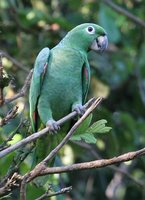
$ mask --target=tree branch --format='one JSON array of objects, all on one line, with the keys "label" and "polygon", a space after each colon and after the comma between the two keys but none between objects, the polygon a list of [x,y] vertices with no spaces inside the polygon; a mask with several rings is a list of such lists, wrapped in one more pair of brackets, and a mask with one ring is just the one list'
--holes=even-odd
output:
[{"label": "tree branch", "polygon": [[13,98],[5,99],[4,104],[7,104],[19,98],[24,96],[25,95],[30,84],[33,72],[33,68],[29,73],[27,77],[26,78],[25,82],[22,88],[19,93],[18,92],[15,96],[11,97]]},{"label": "tree branch", "polygon": [[4,196],[6,193],[10,193],[12,190],[12,188],[15,188],[20,186],[20,183],[19,185],[21,178],[21,176],[16,173],[14,173],[11,178],[8,178],[6,184],[2,187],[0,189],[0,197]]},{"label": "tree branch", "polygon": [[[3,177],[1,177],[0,186],[0,188],[6,184],[8,179],[12,179],[10,178],[14,175],[13,174],[19,171],[19,168],[21,164],[30,153],[32,152],[33,146],[30,146],[30,147],[23,149],[20,150],[14,158],[11,165],[10,166],[8,170],[6,175]],[[21,176],[20,174],[19,177]],[[1,196],[1,192],[0,194]]]},{"label": "tree branch", "polygon": [[80,125],[89,115],[100,103],[102,100],[102,98],[99,98],[95,100],[92,104],[86,111],[82,117],[78,120],[70,130],[68,133],[64,138],[55,149],[51,151],[49,155],[41,162],[44,162],[46,165],[49,161],[49,160],[53,158],[57,153],[69,140],[75,131]]},{"label": "tree branch", "polygon": [[0,151],[2,151],[4,149],[8,148],[8,144],[7,143],[12,140],[12,139],[16,133],[17,131],[18,133],[18,130],[22,127],[23,127],[26,122],[26,120],[22,119],[21,119],[20,123],[16,129],[3,141],[4,142],[0,144]]},{"label": "tree branch", "polygon": [[[115,173],[114,174],[110,182],[106,188],[105,193],[106,197],[111,200],[112,199],[117,199],[118,194],[117,193],[118,186],[120,189],[125,183],[124,178],[124,174],[117,172]],[[121,163],[119,167],[120,170],[121,168],[121,170],[126,172],[129,171],[130,166],[129,165],[125,165],[125,163]]]},{"label": "tree branch", "polygon": [[65,193],[69,193],[72,189],[72,186],[63,188],[60,190],[56,192],[50,193],[48,189],[48,191],[45,191],[47,192],[35,200],[43,200],[49,197],[60,195]]},{"label": "tree branch", "polygon": [[[63,139],[58,145],[59,146],[55,146],[57,147],[51,151],[48,156],[37,165],[36,165],[34,169],[25,175],[23,176],[26,177],[27,177],[29,181],[33,179],[39,175],[41,171],[43,171],[44,168],[45,170],[47,163],[48,165],[49,160],[53,158],[57,153],[69,140],[75,131],[80,125],[90,114],[99,104],[102,100],[102,98],[98,98],[98,99],[92,99],[91,101],[93,100],[92,105],[88,108],[84,114],[73,126],[67,134]],[[86,108],[89,107],[85,105]]]},{"label": "tree branch", "polygon": [[[42,176],[50,174],[65,173],[74,171],[79,170],[93,169],[98,168],[102,168],[108,166],[112,166],[110,165],[116,164],[127,161],[132,160],[139,157],[143,155],[145,155],[145,147],[141,149],[140,150],[126,153],[119,156],[118,157],[114,157],[109,159],[104,159],[87,162],[70,165],[69,166],[55,167],[50,168],[45,166],[43,169],[44,170],[39,171],[39,175],[38,173],[37,176]],[[11,191],[12,186],[13,188],[13,184],[11,184],[11,185],[0,188],[0,195],[5,195],[7,191],[8,192]],[[21,181],[24,183],[26,183],[22,181],[27,179],[27,182],[29,182],[33,179],[30,178],[29,180],[28,178],[25,174],[23,177],[19,176],[18,181],[18,182]],[[18,186],[16,181],[14,184],[14,186],[20,187]],[[25,188],[25,185],[22,186]]]},{"label": "tree branch", "polygon": [[[12,152],[21,147],[33,141],[34,141],[48,133],[49,129],[49,127],[47,127],[42,130],[35,133],[27,137],[13,145],[2,151],[0,151],[0,158],[1,158]],[[76,113],[78,112],[74,111],[73,112],[69,114],[63,118],[57,121],[58,126],[59,125],[61,125],[65,122],[73,118],[78,114]],[[102,100],[102,99],[100,96],[98,99],[94,98],[91,99],[84,105],[86,109],[92,105],[93,103],[97,101],[97,102],[101,102]]]},{"label": "tree branch", "polygon": [[21,183],[20,190],[20,198],[21,200],[25,200],[26,198],[26,187],[25,180],[26,182],[26,177],[24,177]]},{"label": "tree branch", "polygon": [[[31,179],[32,181],[35,177],[39,176],[40,172],[45,168],[50,159],[52,159],[57,153],[69,140],[75,131],[80,125],[89,115],[99,104],[102,100],[104,98],[97,98],[99,99],[94,98],[89,101],[85,105],[84,107],[87,109],[83,116],[76,122],[64,138],[58,145],[55,149],[53,149],[47,157],[38,164],[36,165],[34,169],[27,173],[23,176],[23,179],[21,183],[21,187],[20,194],[21,194],[20,199],[22,200],[26,200],[26,183]],[[60,119],[62,120],[57,121],[58,126],[59,125],[63,122],[64,122],[64,118]],[[69,114],[70,115],[75,115],[77,114],[76,111]],[[65,118],[68,120],[68,114]],[[49,128],[48,126],[47,128]]]},{"label": "tree branch", "polygon": [[[131,160],[132,160],[139,157],[143,155],[145,155],[145,147],[139,150],[126,153],[121,155],[117,157],[114,157],[110,159],[103,159],[87,162],[82,163],[74,164],[67,166],[58,167],[48,168],[50,167],[45,168],[40,172],[39,176],[44,176],[42,175],[50,174],[63,173],[70,172],[78,170],[83,170],[87,169],[100,168],[115,164],[117,164],[121,162],[125,162]],[[29,179],[26,181],[31,181],[31,179]]]},{"label": "tree branch", "polygon": [[10,120],[14,118],[15,118],[16,114],[17,116],[18,106],[16,106],[10,110],[3,119],[0,120],[0,127],[1,127],[7,124],[9,121]]},{"label": "tree branch", "polygon": [[[132,176],[128,172],[123,170],[119,167],[113,166],[112,165],[110,166],[111,165],[107,166],[110,170],[111,169],[116,172],[120,173],[124,175],[129,179],[135,183],[135,184],[139,185],[139,186],[144,188],[144,183],[141,181],[137,179],[136,179]],[[98,154],[94,148],[92,148],[92,145],[82,142],[79,142],[73,141],[73,143],[78,145],[84,148],[85,149],[89,150],[95,158],[99,160],[103,158]]]},{"label": "tree branch", "polygon": [[[0,83],[2,83],[3,79],[3,70],[2,59],[2,55],[0,52]],[[0,106],[2,106],[4,102],[3,92],[3,88],[0,84]]]},{"label": "tree branch", "polygon": [[145,22],[138,17],[137,17],[128,11],[117,5],[113,2],[111,1],[113,0],[104,0],[103,2],[112,8],[116,11],[123,15],[127,17],[134,22],[139,25],[145,28]]}]

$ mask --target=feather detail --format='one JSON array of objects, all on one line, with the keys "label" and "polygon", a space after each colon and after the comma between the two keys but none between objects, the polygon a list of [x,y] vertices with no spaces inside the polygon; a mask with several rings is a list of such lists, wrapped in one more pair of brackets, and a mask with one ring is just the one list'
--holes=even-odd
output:
[{"label": "feather detail", "polygon": [[42,49],[39,53],[36,59],[34,69],[31,83],[30,88],[29,96],[30,110],[30,117],[32,125],[33,131],[36,131],[38,127],[39,116],[37,110],[38,98],[39,100],[41,90],[43,83],[44,77],[46,73],[48,66],[48,62],[50,54],[50,52],[49,48],[45,47],[47,48]]},{"label": "feather detail", "polygon": [[87,82],[89,79],[88,71],[86,67],[84,67],[84,71]]},{"label": "feather detail", "polygon": [[42,79],[44,79],[45,74],[48,66],[48,63],[45,63],[44,66],[42,75]]},{"label": "feather detail", "polygon": [[83,94],[83,103],[85,103],[88,92],[89,87],[90,83],[90,67],[88,62],[85,62],[84,66],[83,67],[82,74],[83,72],[82,76],[82,80]]}]

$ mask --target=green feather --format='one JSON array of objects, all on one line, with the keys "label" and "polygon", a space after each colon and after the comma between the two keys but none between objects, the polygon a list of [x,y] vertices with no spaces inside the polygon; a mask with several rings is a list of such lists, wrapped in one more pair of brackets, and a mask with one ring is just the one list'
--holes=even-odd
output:
[{"label": "green feather", "polygon": [[41,50],[37,57],[35,62],[33,74],[31,84],[29,95],[30,112],[30,117],[32,125],[33,130],[34,132],[36,131],[35,128],[34,116],[33,115],[36,110],[38,98],[39,98],[42,85],[43,78],[44,74],[45,66],[47,65],[50,52],[49,48],[45,48]]},{"label": "green feather", "polygon": [[[78,26],[71,30],[63,39],[59,44],[52,49],[44,48],[39,54],[36,59],[34,69],[30,90],[29,100],[30,104],[30,115],[33,131],[37,131],[35,128],[36,122],[34,122],[33,113],[36,112],[40,121],[42,125],[40,129],[45,126],[49,120],[58,120],[71,112],[74,107],[78,104],[83,105],[86,99],[90,82],[90,68],[87,56],[93,42],[96,41],[99,36],[103,36],[106,34],[103,28],[95,24],[87,23]],[[49,134],[41,139],[40,138],[36,144],[36,148],[37,152],[38,162],[44,158],[63,138],[69,129],[72,122],[68,122],[62,126],[60,131],[54,136]],[[93,31],[89,32],[89,27],[91,27]],[[47,63],[47,69],[43,68]]]}]

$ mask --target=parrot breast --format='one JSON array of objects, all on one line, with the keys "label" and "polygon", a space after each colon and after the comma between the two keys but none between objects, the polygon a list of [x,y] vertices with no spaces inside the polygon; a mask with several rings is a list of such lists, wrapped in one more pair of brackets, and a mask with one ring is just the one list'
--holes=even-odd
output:
[{"label": "parrot breast", "polygon": [[[82,67],[84,62],[83,55],[75,50],[68,49],[54,48],[51,53],[50,59],[48,64],[48,68],[45,77],[42,88],[40,97],[38,102],[38,106],[41,113],[41,107],[45,107],[49,106],[53,115],[53,119],[57,120],[63,117],[69,113],[70,111],[71,113],[72,106],[79,98],[82,99]],[[42,122],[45,123],[47,122]]]}]

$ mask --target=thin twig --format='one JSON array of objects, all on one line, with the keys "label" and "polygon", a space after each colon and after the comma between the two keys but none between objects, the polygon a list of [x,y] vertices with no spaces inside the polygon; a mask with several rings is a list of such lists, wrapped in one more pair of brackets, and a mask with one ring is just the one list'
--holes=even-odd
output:
[{"label": "thin twig", "polygon": [[[114,174],[111,180],[107,186],[105,192],[106,197],[109,199],[117,199],[118,194],[117,193],[118,186],[119,188],[122,187],[125,183],[124,178],[124,174],[120,173],[121,172],[118,172],[114,173]],[[121,170],[126,172],[129,171],[130,166],[128,165],[123,164],[125,163],[121,163],[119,167]]]},{"label": "thin twig", "polygon": [[123,15],[127,17],[134,22],[139,25],[145,28],[145,22],[141,19],[138,17],[137,17],[128,11],[121,7],[117,5],[113,2],[111,1],[113,0],[104,0],[103,2],[112,8],[116,11]]},{"label": "thin twig", "polygon": [[4,105],[5,104],[9,103],[19,98],[24,96],[26,94],[27,90],[29,87],[31,80],[33,72],[33,70],[31,70],[26,78],[25,82],[22,88],[19,93],[18,92],[15,96],[11,97],[13,98],[5,99]]},{"label": "thin twig", "polygon": [[25,159],[32,151],[32,150],[34,147],[33,145],[29,147],[24,149],[19,150],[18,154],[15,156],[12,162],[12,163],[9,168],[6,175],[3,177],[1,177],[0,186],[0,188],[4,185],[6,184],[7,180],[11,178],[14,173],[19,171],[19,168],[21,164]]},{"label": "thin twig", "polygon": [[21,176],[19,174],[15,173],[10,177],[12,178],[8,178],[6,184],[2,187],[0,189],[0,195],[1,197],[5,195],[6,193],[10,193],[12,190],[12,188],[15,188],[20,186],[20,184],[19,184],[21,180]]},{"label": "thin twig", "polygon": [[24,177],[21,183],[20,190],[20,199],[22,200],[26,200],[26,186],[25,181],[26,183],[26,177]]},{"label": "thin twig", "polygon": [[8,147],[7,144],[10,140],[11,141],[14,136],[23,125],[24,127],[24,125],[26,121],[27,120],[22,121],[24,120],[22,119],[19,124],[17,128],[7,137],[5,141],[2,141],[4,142],[0,144],[0,151],[2,151],[2,150],[7,148]]},{"label": "thin twig", "polygon": [[[3,79],[3,70],[2,59],[2,55],[0,52],[0,83],[2,83]],[[4,102],[3,92],[3,88],[4,87],[0,86],[0,106],[2,106]]]},{"label": "thin twig", "polygon": [[145,186],[144,182],[135,178],[130,174],[126,171],[125,171],[118,167],[114,166],[108,166],[109,168],[115,171],[124,175],[133,182],[137,185],[143,188],[145,187]]},{"label": "thin twig", "polygon": [[23,65],[18,61],[11,56],[7,53],[1,50],[0,49],[0,54],[4,56],[2,57],[5,57],[9,60],[16,66],[26,72],[29,72],[29,69],[25,66]]},{"label": "thin twig", "polygon": [[[1,158],[12,152],[21,147],[33,141],[34,141],[48,133],[49,129],[49,127],[48,127],[44,128],[44,129],[33,134],[20,141],[13,145],[2,151],[0,151],[0,158]],[[61,125],[65,122],[73,118],[78,114],[76,113],[78,112],[74,111],[73,112],[69,114],[63,118],[57,121],[58,126],[59,125]],[[97,100],[94,98],[92,98],[92,99],[88,101],[85,105],[85,107],[89,107],[90,105],[91,104],[95,101]],[[103,98],[98,98],[98,100],[101,99]]]},{"label": "thin twig", "polygon": [[72,189],[72,186],[68,187],[67,187],[60,189],[62,190],[56,191],[58,192],[49,193],[49,190],[44,194],[35,200],[43,200],[49,197],[60,195],[65,193],[69,193]]},{"label": "thin twig", "polygon": [[5,125],[12,119],[16,117],[18,109],[18,106],[16,106],[10,110],[4,118],[0,120],[0,127],[4,126]]}]

